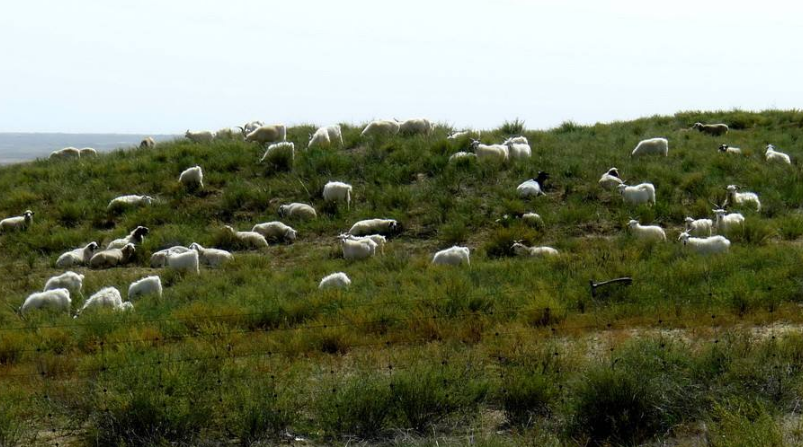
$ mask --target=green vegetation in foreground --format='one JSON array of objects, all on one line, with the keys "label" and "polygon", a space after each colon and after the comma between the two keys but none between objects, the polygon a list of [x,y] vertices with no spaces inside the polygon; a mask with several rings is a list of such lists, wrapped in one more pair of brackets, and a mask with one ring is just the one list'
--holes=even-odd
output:
[{"label": "green vegetation in foreground", "polygon": [[[345,148],[305,150],[310,125],[288,129],[297,150],[293,167],[258,165],[263,149],[234,140],[195,145],[182,140],[158,145],[154,150],[124,150],[81,161],[42,161],[0,168],[0,216],[17,215],[29,208],[36,212],[31,229],[0,236],[0,445],[90,445],[107,446],[275,444],[291,433],[319,443],[342,443],[352,439],[401,444],[468,443],[487,445],[632,445],[693,436],[715,446],[800,444],[799,424],[787,421],[799,406],[803,381],[803,337],[787,327],[800,323],[803,221],[801,167],[765,163],[762,150],[768,142],[799,160],[803,112],[794,111],[689,113],[592,126],[567,123],[548,131],[525,131],[534,152],[531,160],[509,163],[446,162],[451,154],[468,146],[468,141],[447,141],[448,128],[438,127],[432,135],[370,141],[359,138],[360,129],[344,125]],[[138,224],[152,228],[133,266],[85,273],[86,296],[107,285],[125,291],[131,281],[158,272],[165,286],[164,298],[142,297],[131,314],[97,313],[79,318],[39,311],[21,319],[15,312],[27,295],[41,289],[60,253],[95,240],[102,243],[126,234]],[[146,269],[151,252],[176,244],[237,249],[220,229],[225,223],[242,230],[277,218],[277,206],[294,201],[311,203],[320,211],[317,221],[291,223],[299,232],[299,241],[261,251],[237,251],[235,261],[218,270],[203,269],[199,277]],[[704,258],[684,252],[676,241],[684,216],[710,217],[711,201],[721,202],[728,183],[760,194],[762,214],[744,210],[747,222],[727,255]],[[404,224],[405,232],[387,244],[386,255],[353,264],[340,259],[335,237],[359,219],[392,217]],[[614,165],[630,183],[649,181],[657,187],[657,206],[627,207],[616,194],[597,187],[598,176]],[[670,243],[645,245],[623,230],[630,217],[666,227]],[[473,248],[470,268],[431,267],[431,254],[455,243]],[[331,179],[354,185],[351,211],[322,203],[321,188]],[[112,215],[105,211],[109,200],[122,194],[149,194],[160,199],[156,205]],[[519,239],[530,245],[552,245],[563,253],[558,259],[538,260],[510,257],[510,243]],[[542,170],[551,174],[546,197],[519,200],[514,187]],[[638,140],[658,136],[670,139],[669,157],[629,158]],[[181,170],[197,164],[204,168],[206,189],[188,194],[176,181]],[[588,280],[633,276],[633,286],[605,290],[596,300],[589,297]],[[345,271],[354,282],[348,291],[318,291],[318,280],[335,271]],[[495,223],[503,215],[534,210],[544,218],[543,227]],[[686,129],[695,121],[728,123],[732,132],[717,139]],[[484,133],[482,141],[498,143],[522,126],[518,121]],[[717,153],[720,143],[743,148],[746,158]]]}]

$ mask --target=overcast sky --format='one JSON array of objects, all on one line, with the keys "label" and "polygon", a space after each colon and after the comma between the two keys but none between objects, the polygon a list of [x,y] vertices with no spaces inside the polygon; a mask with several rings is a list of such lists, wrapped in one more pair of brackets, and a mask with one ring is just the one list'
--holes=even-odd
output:
[{"label": "overcast sky", "polygon": [[566,120],[593,123],[694,109],[732,109],[799,108],[803,103],[803,3],[788,1],[533,1],[409,0],[393,2],[361,0],[318,1],[86,0],[6,0],[0,4],[0,132],[101,132],[178,133],[188,129],[215,129],[259,118],[265,122],[304,123],[362,122],[374,118],[426,117],[458,126],[493,127],[519,116],[531,128],[553,127]]}]

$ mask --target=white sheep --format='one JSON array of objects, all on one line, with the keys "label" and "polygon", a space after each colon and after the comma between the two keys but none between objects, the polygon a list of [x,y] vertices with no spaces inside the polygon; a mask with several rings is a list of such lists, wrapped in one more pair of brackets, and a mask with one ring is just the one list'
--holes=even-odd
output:
[{"label": "white sheep", "polygon": [[69,312],[71,308],[71,301],[69,289],[60,288],[41,292],[33,293],[28,296],[19,310],[21,314],[25,314],[29,311],[33,309],[51,308],[63,312]]},{"label": "white sheep", "polygon": [[728,132],[729,128],[726,124],[704,124],[697,122],[692,127],[692,129],[696,129],[702,133],[705,133],[712,136],[719,136],[723,135]]},{"label": "white sheep", "polygon": [[726,234],[735,229],[740,228],[743,226],[745,219],[741,213],[730,213],[723,209],[713,209],[712,211],[716,216],[716,224],[717,232],[721,234]]},{"label": "white sheep", "polygon": [[448,160],[449,162],[453,161],[465,159],[477,158],[477,155],[474,153],[462,151],[458,151],[450,156]]},{"label": "white sheep", "polygon": [[342,272],[333,273],[328,275],[321,280],[319,284],[319,289],[339,288],[340,289],[347,288],[351,285],[351,281],[345,273]]},{"label": "white sheep", "polygon": [[213,140],[215,135],[214,132],[208,131],[191,131],[188,129],[185,133],[185,137],[192,142],[197,143],[207,143]]},{"label": "white sheep", "polygon": [[694,219],[691,217],[686,217],[684,221],[685,225],[685,232],[695,236],[711,236],[712,234],[713,223],[711,219]]},{"label": "white sheep", "polygon": [[151,137],[145,137],[140,143],[139,148],[142,149],[151,149],[155,147],[155,140]]},{"label": "white sheep", "polygon": [[760,212],[761,208],[761,203],[756,193],[750,192],[739,193],[737,185],[729,185],[726,189],[728,194],[726,203],[734,205],[750,205],[755,206],[757,212]]},{"label": "white sheep", "polygon": [[345,201],[347,204],[347,209],[350,210],[352,186],[343,182],[335,181],[330,181],[323,187],[323,197],[325,201]]},{"label": "white sheep", "polygon": [[624,202],[628,203],[637,204],[650,203],[655,204],[656,202],[654,185],[647,183],[643,183],[638,185],[632,186],[621,184],[617,187],[618,192],[622,195]]},{"label": "white sheep", "polygon": [[223,227],[227,231],[234,237],[244,244],[252,247],[258,249],[263,248],[267,248],[269,245],[267,241],[264,236],[257,232],[249,231],[237,231],[232,227],[227,225]]},{"label": "white sheep", "polygon": [[409,119],[399,123],[399,133],[404,134],[429,134],[434,128],[434,124],[427,119],[423,118],[417,118],[413,119]]},{"label": "white sheep", "polygon": [[775,147],[771,144],[766,146],[765,156],[766,160],[771,162],[774,161],[779,161],[790,165],[792,164],[790,156],[788,154],[775,150]]},{"label": "white sheep", "polygon": [[150,259],[150,264],[151,268],[161,268],[166,266],[167,259],[167,255],[173,253],[177,254],[182,253],[189,251],[189,247],[179,246],[175,246],[163,249],[153,253]]},{"label": "white sheep", "polygon": [[438,265],[460,265],[463,263],[470,265],[470,251],[468,247],[455,246],[439,251],[433,256],[432,263]]},{"label": "white sheep", "polygon": [[355,240],[348,237],[339,236],[344,259],[349,260],[359,260],[368,258],[374,256],[376,252],[377,245],[372,239],[363,239]]},{"label": "white sheep", "polygon": [[544,195],[543,188],[542,186],[546,180],[549,176],[549,174],[543,172],[539,172],[537,177],[526,181],[517,186],[517,191],[518,195],[523,198],[530,197],[536,197],[540,195]]},{"label": "white sheep", "polygon": [[721,144],[718,149],[719,151],[723,153],[741,155],[742,153],[741,149],[740,148],[728,146],[727,144]]},{"label": "white sheep", "polygon": [[348,234],[343,234],[339,237],[346,237],[352,240],[371,240],[377,245],[380,250],[380,254],[384,255],[384,249],[387,242],[387,238],[382,235],[376,234],[364,236],[356,236]]},{"label": "white sheep", "polygon": [[530,226],[538,226],[543,225],[543,221],[542,217],[538,214],[533,212],[528,212],[521,215],[521,220],[525,223]]},{"label": "white sheep", "polygon": [[601,176],[598,182],[601,187],[605,189],[610,190],[616,188],[624,182],[620,177],[620,175],[616,167],[612,167],[605,173]]},{"label": "white sheep", "polygon": [[668,156],[668,140],[664,138],[652,138],[640,141],[632,152],[630,157],[651,154],[658,154]]},{"label": "white sheep", "polygon": [[247,123],[242,126],[237,126],[240,130],[243,137],[247,136],[250,133],[254,131],[265,124],[261,121],[256,120]]},{"label": "white sheep", "polygon": [[128,301],[122,303],[121,304],[116,310],[123,312],[132,311],[134,310],[134,306],[132,302]]},{"label": "white sheep", "polygon": [[98,155],[97,151],[93,148],[89,147],[86,147],[79,149],[80,155],[80,157],[91,157],[96,156]]},{"label": "white sheep", "polygon": [[179,182],[185,186],[185,187],[202,189],[204,187],[203,182],[203,172],[201,167],[196,165],[196,166],[188,168],[182,172],[179,177]]},{"label": "white sheep", "polygon": [[6,232],[12,230],[17,230],[26,229],[32,224],[32,220],[34,212],[30,210],[26,210],[22,216],[18,216],[6,218],[0,221],[0,232]]},{"label": "white sheep", "polygon": [[128,293],[127,296],[129,301],[140,296],[151,294],[156,294],[160,299],[163,294],[163,287],[159,276],[154,275],[145,277],[131,283],[128,289]]},{"label": "white sheep", "polygon": [[107,308],[115,310],[124,310],[128,307],[123,307],[123,302],[121,294],[115,287],[104,287],[88,298],[77,313],[76,317],[91,309]]},{"label": "white sheep", "polygon": [[509,151],[509,157],[512,159],[516,159],[531,158],[531,148],[525,136],[519,136],[517,137],[510,138],[502,143],[507,146]]},{"label": "white sheep", "polygon": [[98,249],[99,247],[97,243],[93,241],[85,246],[67,252],[60,255],[56,262],[56,267],[63,268],[75,266],[86,265]]},{"label": "white sheep", "polygon": [[361,136],[395,135],[399,133],[400,125],[396,120],[375,120],[368,124],[361,133]]},{"label": "white sheep", "polygon": [[312,134],[310,136],[308,147],[328,147],[334,144],[343,145],[342,131],[339,125],[329,125],[331,126],[320,127]]},{"label": "white sheep", "polygon": [[264,236],[267,240],[283,241],[287,243],[293,243],[297,237],[297,231],[291,227],[279,221],[273,221],[269,222],[256,224],[252,229],[253,232],[256,232]]},{"label": "white sheep", "polygon": [[359,221],[352,226],[348,233],[355,236],[364,236],[372,234],[392,235],[400,233],[402,229],[401,225],[394,219],[370,219]]},{"label": "white sheep", "polygon": [[538,247],[537,246],[529,247],[519,242],[515,242],[511,247],[512,251],[518,256],[531,257],[542,257],[555,256],[559,255],[559,251],[551,247],[546,246],[542,246]]},{"label": "white sheep", "polygon": [[528,139],[524,136],[517,136],[515,137],[511,137],[506,140],[503,144],[529,144]]},{"label": "white sheep", "polygon": [[278,211],[279,216],[303,220],[315,219],[317,216],[315,209],[310,205],[299,203],[292,203],[279,206]]},{"label": "white sheep", "polygon": [[107,249],[118,249],[123,247],[127,245],[127,244],[140,245],[144,242],[145,236],[149,233],[149,229],[143,226],[139,226],[130,232],[126,237],[117,239],[114,240],[107,245]]},{"label": "white sheep", "polygon": [[482,133],[481,131],[466,130],[462,131],[457,131],[452,133],[451,135],[447,136],[447,140],[455,140],[468,137],[469,138],[474,138],[478,139],[481,138]]},{"label": "white sheep", "polygon": [[260,160],[260,163],[269,162],[274,162],[278,160],[289,158],[290,162],[294,162],[294,143],[284,141],[282,142],[270,144]]},{"label": "white sheep", "polygon": [[135,251],[135,245],[130,243],[121,248],[108,249],[95,253],[90,260],[89,265],[92,268],[108,268],[127,263],[134,255]]},{"label": "white sheep", "polygon": [[180,271],[193,272],[200,275],[200,269],[199,254],[196,250],[192,250],[182,253],[167,253],[167,267],[176,270]]},{"label": "white sheep", "polygon": [[43,291],[63,288],[68,290],[73,294],[80,294],[83,285],[84,275],[69,271],[68,271],[60,275],[54,276],[48,279],[44,287]]},{"label": "white sheep", "polygon": [[263,125],[246,134],[244,128],[243,131],[246,142],[256,142],[261,145],[286,140],[286,126],[283,124],[273,124],[271,125]]},{"label": "white sheep", "polygon": [[652,225],[641,225],[637,220],[629,220],[628,226],[633,235],[640,239],[666,241],[666,235],[664,231],[660,226]]},{"label": "white sheep", "polygon": [[201,263],[208,265],[211,267],[218,267],[224,263],[235,258],[231,253],[225,250],[213,248],[205,248],[196,243],[192,243],[189,248],[198,252]]},{"label": "white sheep", "polygon": [[51,152],[49,158],[55,159],[80,158],[81,153],[80,149],[73,147],[67,147],[62,149]]},{"label": "white sheep", "polygon": [[470,147],[474,152],[478,159],[495,159],[503,161],[507,161],[509,158],[509,151],[508,146],[502,144],[486,145],[481,143],[477,140],[473,140]]},{"label": "white sheep", "polygon": [[107,211],[118,211],[128,207],[143,206],[148,206],[152,205],[154,201],[153,198],[147,195],[125,195],[114,198],[110,201],[107,207]]},{"label": "white sheep", "polygon": [[682,232],[679,237],[679,241],[685,246],[700,254],[711,254],[724,253],[728,252],[731,242],[723,236],[714,236],[703,238],[692,237],[686,232]]}]

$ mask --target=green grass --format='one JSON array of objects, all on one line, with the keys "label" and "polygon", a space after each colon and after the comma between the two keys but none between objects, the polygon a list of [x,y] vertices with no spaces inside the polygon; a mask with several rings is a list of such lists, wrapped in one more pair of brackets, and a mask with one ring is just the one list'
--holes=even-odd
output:
[{"label": "green grass", "polygon": [[[687,112],[587,127],[569,121],[552,130],[530,132],[519,119],[483,133],[482,142],[493,143],[523,132],[533,148],[533,158],[513,163],[447,162],[469,142],[444,140],[450,129],[439,125],[432,135],[361,140],[358,127],[344,126],[344,148],[305,149],[311,125],[287,130],[297,149],[293,163],[258,164],[263,149],[234,140],[195,145],[182,140],[160,144],[154,150],[119,150],[90,160],[34,162],[0,168],[0,216],[17,215],[29,208],[36,212],[32,228],[0,237],[0,445],[47,445],[58,435],[62,445],[196,445],[201,442],[269,445],[285,439],[288,432],[323,444],[354,440],[426,444],[436,436],[457,440],[474,432],[476,444],[509,445],[536,439],[542,445],[632,445],[669,439],[706,422],[711,445],[760,445],[748,440],[784,437],[778,420],[795,409],[803,385],[801,337],[756,335],[751,327],[801,323],[803,264],[801,167],[765,163],[761,155],[768,141],[798,160],[803,113],[796,111]],[[102,244],[127,233],[139,224],[152,229],[130,267],[85,272],[84,295],[110,285],[125,291],[132,280],[158,272],[165,286],[164,298],[142,297],[131,314],[102,312],[77,318],[41,311],[22,317],[14,311],[57,270],[52,266],[58,254],[94,240]],[[711,202],[722,202],[727,184],[738,184],[761,195],[762,213],[745,210],[746,226],[731,236],[733,244],[728,255],[701,257],[686,252],[676,241],[685,216],[710,217]],[[320,216],[312,222],[287,222],[299,231],[298,242],[247,252],[220,229],[227,224],[243,231],[262,221],[278,220],[277,206],[295,201],[314,204]],[[341,259],[335,237],[359,219],[395,217],[405,230],[387,244],[386,255],[355,263]],[[194,243],[236,251],[234,261],[217,270],[203,269],[200,277],[146,268],[150,254],[169,245]],[[631,182],[649,181],[657,187],[655,207],[623,205],[617,194],[599,189],[596,179],[613,165]],[[473,249],[470,268],[431,267],[432,253],[457,243]],[[642,243],[624,231],[630,217],[665,227],[670,243]],[[320,190],[329,179],[353,184],[352,210],[324,203]],[[669,157],[631,159],[628,154],[640,139],[656,136],[670,139]],[[556,247],[563,254],[555,259],[516,259],[509,248],[515,240]],[[110,214],[105,207],[114,196],[134,193],[155,196],[154,206]],[[540,171],[551,173],[545,198],[518,199],[514,188]],[[204,168],[206,188],[187,192],[176,181],[181,170],[197,164]],[[318,280],[335,271],[345,271],[354,282],[348,291],[318,291]],[[687,129],[694,122],[728,122],[730,134],[716,139]],[[588,281],[632,276],[632,286],[603,288],[592,299]],[[496,219],[530,211],[540,213],[545,224],[532,227],[517,220]],[[742,148],[750,157],[726,156],[715,149],[723,142]],[[72,305],[77,310],[85,297],[75,296]]]}]

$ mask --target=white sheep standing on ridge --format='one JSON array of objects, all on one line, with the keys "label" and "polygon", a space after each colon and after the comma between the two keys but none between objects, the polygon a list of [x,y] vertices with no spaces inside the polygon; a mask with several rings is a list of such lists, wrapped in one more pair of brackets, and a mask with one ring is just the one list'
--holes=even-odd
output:
[{"label": "white sheep standing on ridge", "polygon": [[508,146],[501,144],[488,145],[480,143],[478,140],[473,140],[469,148],[474,151],[478,159],[496,159],[502,161],[507,161],[509,158],[509,150]]},{"label": "white sheep standing on ridge", "polygon": [[655,187],[650,183],[643,183],[638,185],[632,186],[621,184],[617,187],[618,192],[621,194],[625,203],[638,204],[642,204],[649,203],[654,204],[656,203],[655,192]]},{"label": "white sheep standing on ridge", "polygon": [[656,154],[668,156],[668,140],[664,138],[652,138],[640,141],[632,152],[630,157],[651,154]]},{"label": "white sheep standing on ridge", "polygon": [[321,280],[319,284],[319,289],[330,289],[335,288],[342,289],[347,288],[351,285],[351,281],[345,273],[342,272],[332,273],[333,274],[328,275]]},{"label": "white sheep standing on ridge", "polygon": [[215,135],[214,132],[208,131],[192,131],[188,129],[185,133],[185,137],[192,142],[197,143],[208,143],[213,140]]},{"label": "white sheep standing on ridge", "polygon": [[330,181],[323,187],[323,197],[325,201],[343,201],[347,203],[347,209],[350,210],[351,195],[352,191],[352,186],[346,183],[337,181]]},{"label": "white sheep standing on ridge", "polygon": [[468,247],[458,246],[454,246],[449,248],[436,252],[432,260],[432,264],[439,265],[460,265],[464,263],[470,266],[470,251]]},{"label": "white sheep standing on ridge", "polygon": [[62,149],[51,152],[49,158],[52,159],[80,158],[81,153],[80,149],[73,147],[67,147]]},{"label": "white sheep standing on ridge", "polygon": [[624,183],[616,167],[612,167],[605,173],[601,176],[598,182],[601,187],[605,189],[610,190],[616,188],[620,185]]},{"label": "white sheep standing on ridge", "polygon": [[197,243],[192,243],[189,248],[198,252],[201,263],[208,265],[211,267],[219,267],[225,262],[232,260],[234,258],[233,254],[225,250],[213,248],[205,248]]},{"label": "white sheep standing on ridge", "polygon": [[728,195],[726,201],[727,204],[737,205],[736,206],[749,204],[750,205],[755,206],[757,212],[760,212],[761,208],[761,204],[757,194],[752,192],[738,193],[738,187],[734,185],[729,185],[726,189]]},{"label": "white sheep standing on ridge", "polygon": [[359,221],[352,226],[348,233],[355,236],[364,236],[373,234],[392,235],[400,233],[402,229],[401,225],[394,219],[369,219],[365,220]]},{"label": "white sheep standing on ridge", "polygon": [[666,241],[666,235],[664,231],[660,226],[654,225],[641,225],[637,220],[629,220],[628,225],[630,230],[637,238],[642,239],[649,240]]},{"label": "white sheep standing on ridge", "polygon": [[374,120],[367,125],[361,133],[361,136],[365,137],[369,136],[390,135],[395,135],[399,133],[400,125],[396,120]]},{"label": "white sheep standing on ridge", "polygon": [[315,210],[311,205],[300,203],[291,203],[289,204],[279,206],[278,211],[279,216],[303,220],[309,220],[314,219],[318,216]]},{"label": "white sheep standing on ridge", "polygon": [[231,234],[231,235],[242,243],[257,249],[263,248],[267,248],[269,245],[264,236],[257,232],[249,231],[237,231],[232,227],[227,225],[223,228]]},{"label": "white sheep standing on ridge", "polygon": [[415,134],[429,134],[434,128],[433,123],[428,120],[424,118],[416,118],[412,119],[408,119],[399,123],[399,133],[404,134],[410,135]]},{"label": "white sheep standing on ridge", "polygon": [[186,252],[190,250],[188,247],[180,246],[174,246],[153,253],[150,259],[150,264],[151,268],[161,268],[166,266],[168,254],[178,254]]},{"label": "white sheep standing on ridge", "polygon": [[196,250],[192,250],[182,253],[167,253],[167,267],[179,271],[193,272],[200,275],[200,269],[199,254]]},{"label": "white sheep standing on ridge", "polygon": [[293,243],[297,237],[297,231],[291,227],[279,221],[272,221],[270,222],[255,224],[251,231],[259,233],[266,238],[266,240],[282,241],[288,243]]},{"label": "white sheep standing on ridge", "polygon": [[6,218],[0,221],[0,232],[6,232],[12,230],[16,230],[27,229],[32,223],[34,212],[30,210],[26,210],[22,216],[18,216]]},{"label": "white sheep standing on ridge", "polygon": [[288,157],[291,163],[294,162],[295,147],[293,142],[282,141],[277,143],[270,144],[260,160],[260,163],[269,162],[274,162],[283,158],[284,157]]},{"label": "white sheep standing on ridge", "polygon": [[56,262],[56,267],[63,268],[88,264],[91,258],[99,248],[99,245],[94,241],[84,246],[67,252],[60,255]]},{"label": "white sheep standing on ridge", "polygon": [[559,251],[554,248],[546,246],[537,246],[529,247],[525,245],[520,242],[515,242],[511,247],[512,251],[518,256],[531,257],[542,257],[555,256],[559,255]]},{"label": "white sheep standing on ridge", "polygon": [[312,134],[310,136],[308,147],[328,147],[334,144],[342,146],[343,142],[341,127],[338,125],[330,125],[328,126],[320,127]]},{"label": "white sheep standing on ridge", "polygon": [[766,160],[770,162],[775,161],[779,161],[790,165],[792,164],[790,156],[788,154],[775,150],[775,147],[771,144],[767,144],[765,152],[765,156]]},{"label": "white sheep standing on ridge", "polygon": [[145,237],[149,232],[149,228],[142,226],[138,226],[130,233],[126,237],[113,240],[108,244],[107,249],[121,248],[129,244],[137,245],[141,245],[144,241]]},{"label": "white sheep standing on ridge", "polygon": [[722,144],[718,147],[719,152],[730,154],[741,155],[742,153],[741,149],[737,147],[733,147],[729,146],[726,144]]},{"label": "white sheep standing on ridge", "polygon": [[150,294],[154,294],[161,298],[163,294],[163,287],[159,276],[154,275],[145,277],[131,283],[128,289],[128,295],[127,293],[128,300],[132,300],[137,297]]},{"label": "white sheep standing on ridge", "polygon": [[741,228],[743,226],[745,219],[741,213],[730,213],[723,209],[713,209],[712,211],[716,217],[716,224],[717,232],[721,234],[726,234],[737,228]]},{"label": "white sheep standing on ridge", "polygon": [[283,124],[274,124],[270,125],[263,125],[246,134],[243,128],[245,142],[256,142],[262,145],[269,143],[277,142],[286,140],[286,126]]},{"label": "white sheep standing on ridge", "polygon": [[684,246],[689,248],[698,253],[707,255],[710,254],[724,253],[728,252],[731,242],[727,239],[720,235],[703,238],[692,237],[686,232],[680,233],[679,240]]},{"label": "white sheep standing on ridge", "polygon": [[28,296],[18,311],[24,315],[29,311],[35,309],[50,308],[64,312],[69,312],[71,308],[71,300],[69,290],[64,288],[61,288],[34,293]]},{"label": "white sheep standing on ridge", "polygon": [[130,243],[121,248],[105,249],[107,250],[100,251],[93,255],[89,263],[90,268],[96,269],[99,268],[108,268],[127,263],[129,261],[133,258],[136,250],[134,244]]},{"label": "white sheep standing on ridge", "polygon": [[509,138],[502,143],[508,147],[509,157],[511,159],[522,159],[531,157],[531,148],[525,136],[520,136]]},{"label": "white sheep standing on ridge", "polygon": [[695,219],[691,217],[686,217],[684,221],[685,225],[685,231],[691,235],[696,236],[712,236],[713,221],[710,219]]},{"label": "white sheep standing on ridge", "polygon": [[149,206],[153,204],[154,200],[151,196],[145,195],[125,195],[114,198],[110,201],[107,207],[107,211],[114,211],[121,210],[127,207],[142,206]]},{"label": "white sheep standing on ridge", "polygon": [[60,275],[54,276],[48,279],[44,287],[43,291],[63,288],[69,290],[73,294],[80,294],[81,292],[84,278],[84,274],[78,274],[72,271],[68,271]]},{"label": "white sheep standing on ridge", "polygon": [[367,238],[363,239],[355,240],[342,235],[337,237],[341,241],[341,246],[344,259],[349,260],[357,260],[366,259],[370,257],[375,256],[377,245],[373,240]]},{"label": "white sheep standing on ridge", "polygon": [[203,172],[201,167],[196,165],[196,166],[185,169],[179,176],[179,182],[185,186],[185,187],[192,188],[202,189],[204,187],[203,182]]}]

